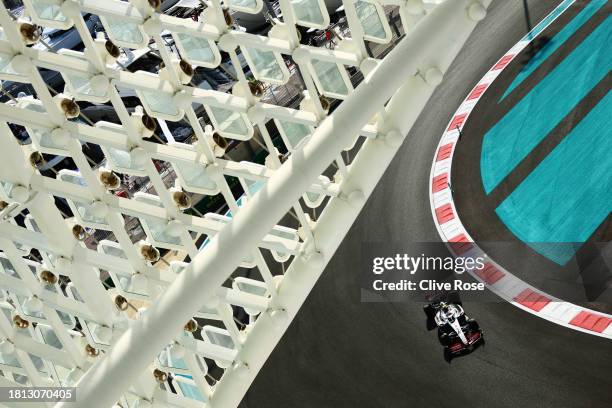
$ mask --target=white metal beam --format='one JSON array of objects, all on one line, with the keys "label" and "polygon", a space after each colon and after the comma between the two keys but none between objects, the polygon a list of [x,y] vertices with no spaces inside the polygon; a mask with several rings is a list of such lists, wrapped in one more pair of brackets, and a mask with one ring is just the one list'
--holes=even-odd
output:
[{"label": "white metal beam", "polygon": [[[321,123],[306,146],[291,156],[253,199],[249,201],[233,219],[192,262],[189,268],[174,281],[163,296],[138,320],[133,323],[106,356],[90,369],[79,383],[80,401],[76,406],[105,408],[117,400],[132,378],[148,365],[158,352],[202,305],[213,298],[214,288],[222,283],[251,249],[292,205],[310,184],[337,156],[359,132],[360,128],[389,100],[397,90],[418,71],[434,68],[440,70],[447,68],[433,66],[450,47],[444,44],[460,47],[471,30],[475,23],[465,16],[471,1],[458,0],[444,3],[424,18],[410,35],[396,47],[333,114]],[[344,195],[354,204],[362,205],[363,185],[353,191],[343,188]],[[331,254],[321,252],[317,245],[310,261],[319,260],[319,265],[324,264]],[[286,313],[286,305],[276,303],[274,313],[280,316]],[[400,129],[389,129],[388,135]],[[329,228],[337,226],[334,219]],[[58,407],[69,406],[60,403]]]}]

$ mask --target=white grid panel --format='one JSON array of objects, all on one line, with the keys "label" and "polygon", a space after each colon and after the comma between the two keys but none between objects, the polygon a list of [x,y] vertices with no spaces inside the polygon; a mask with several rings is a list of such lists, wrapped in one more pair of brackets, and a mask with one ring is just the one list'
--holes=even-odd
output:
[{"label": "white grid panel", "polygon": [[[109,350],[134,319],[138,319],[208,243],[277,170],[289,155],[301,149],[330,109],[349,96],[365,71],[376,61],[367,55],[385,55],[405,29],[412,29],[439,1],[360,1],[280,0],[275,8],[258,0],[196,1],[198,13],[162,14],[159,0],[23,0],[24,9],[0,8],[0,75],[4,103],[0,104],[0,292],[0,370],[7,385],[72,385]],[[359,137],[377,138],[376,123],[370,123],[304,194],[217,291],[218,303],[204,305],[156,358],[141,380],[137,378],[119,402],[122,407],[144,406],[154,399],[163,406],[201,406],[206,403],[246,342],[259,314],[270,309],[284,272],[297,256],[308,256],[315,251],[312,230],[322,207],[339,197],[347,167],[360,147]],[[247,15],[268,16],[273,27],[264,35],[240,26],[238,22]],[[66,32],[79,37],[83,46],[66,49],[50,44],[53,35]],[[200,73],[231,78],[225,85],[195,84]],[[93,119],[88,116],[105,108],[111,119]],[[49,85],[53,76],[61,75],[62,90]],[[308,28],[325,30],[304,41]],[[138,69],[138,57],[156,60]],[[177,141],[177,125],[190,136]],[[11,94],[11,89],[29,89],[29,94]],[[265,152],[259,156],[244,154],[255,149]],[[330,13],[344,17],[330,24]]]}]

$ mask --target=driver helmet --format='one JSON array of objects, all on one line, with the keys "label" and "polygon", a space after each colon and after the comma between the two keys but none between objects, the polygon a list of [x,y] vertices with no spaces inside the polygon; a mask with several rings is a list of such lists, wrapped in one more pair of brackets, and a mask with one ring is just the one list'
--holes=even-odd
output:
[{"label": "driver helmet", "polygon": [[442,302],[441,305],[440,310],[442,315],[447,319],[451,321],[454,320],[453,315],[453,314],[450,307],[446,302]]}]

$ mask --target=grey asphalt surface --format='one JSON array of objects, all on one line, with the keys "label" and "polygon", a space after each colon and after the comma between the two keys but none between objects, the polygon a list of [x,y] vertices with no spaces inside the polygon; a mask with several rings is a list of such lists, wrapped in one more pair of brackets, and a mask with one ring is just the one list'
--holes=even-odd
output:
[{"label": "grey asphalt surface", "polygon": [[[240,406],[244,408],[309,407],[580,407],[612,407],[612,341],[571,330],[542,320],[505,303],[464,303],[467,313],[478,320],[485,332],[486,346],[449,364],[445,362],[434,331],[426,331],[422,305],[414,303],[360,303],[359,277],[361,245],[363,241],[439,241],[428,203],[428,180],[431,161],[441,134],[449,119],[468,92],[494,62],[524,35],[525,24],[521,0],[494,0],[487,17],[476,29],[471,39],[452,66],[360,215],[297,316],[255,380]],[[531,16],[534,22],[546,15],[559,2],[550,0],[530,1]]]}]

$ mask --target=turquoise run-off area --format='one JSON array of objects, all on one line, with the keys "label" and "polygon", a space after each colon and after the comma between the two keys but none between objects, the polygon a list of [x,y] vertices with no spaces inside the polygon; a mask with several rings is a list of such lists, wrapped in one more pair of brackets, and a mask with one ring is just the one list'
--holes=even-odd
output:
[{"label": "turquoise run-off area", "polygon": [[539,143],[558,125],[561,121],[609,72],[612,65],[612,53],[609,48],[612,43],[612,17],[608,17],[571,53],[544,78],[497,123],[484,136],[481,155],[481,176],[486,194],[490,193],[529,153]]},{"label": "turquoise run-off area", "polygon": [[[573,257],[576,248],[575,244],[585,242],[612,210],[612,135],[610,125],[612,102],[612,94],[608,93],[596,106],[565,138],[496,210],[498,215],[515,236],[527,243],[535,250],[562,266]],[[555,243],[573,243],[564,245]]]},{"label": "turquoise run-off area", "polygon": [[[502,96],[501,101],[505,98],[528,77],[569,38],[579,29],[602,7],[607,3],[607,0],[592,0],[556,35],[532,58],[529,61],[518,74]],[[546,20],[536,26],[536,31],[541,25],[544,27],[543,23],[548,24]],[[563,4],[555,11],[557,12],[565,9]],[[554,12],[546,18],[556,17]],[[530,39],[534,38],[530,36]],[[569,1],[567,0],[564,3]]]},{"label": "turquoise run-off area", "polygon": [[[496,210],[499,217],[516,236],[537,251],[560,265],[567,263],[581,243],[587,240],[612,210],[612,133],[610,125],[612,99],[609,93],[564,139]],[[490,193],[610,71],[612,64],[612,53],[609,48],[612,43],[612,17],[608,17],[580,44],[495,125],[484,136],[481,158],[481,175],[486,193]],[[571,21],[575,24],[584,24],[595,12],[599,2],[592,2]],[[551,42],[556,49],[575,32],[563,29]],[[544,47],[534,58],[539,66],[555,51]]]}]

